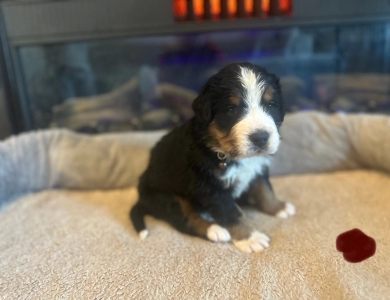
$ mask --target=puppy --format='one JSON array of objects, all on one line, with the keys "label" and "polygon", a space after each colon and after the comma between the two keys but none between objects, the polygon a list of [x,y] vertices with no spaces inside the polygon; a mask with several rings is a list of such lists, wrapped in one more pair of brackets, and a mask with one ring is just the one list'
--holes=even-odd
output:
[{"label": "puppy", "polygon": [[149,215],[166,221],[180,232],[205,238],[214,242],[231,242],[240,250],[248,253],[262,251],[269,246],[269,238],[248,225],[240,206],[249,205],[264,213],[286,218],[294,214],[295,210],[294,205],[279,201],[274,194],[268,176],[270,158],[278,149],[280,141],[279,130],[284,118],[283,102],[278,78],[260,67],[247,63],[235,63],[229,65],[210,78],[193,103],[194,117],[162,138],[152,150],[148,167],[141,177],[138,188],[139,200],[129,214],[134,226],[142,240],[148,235],[144,221],[144,216]]}]

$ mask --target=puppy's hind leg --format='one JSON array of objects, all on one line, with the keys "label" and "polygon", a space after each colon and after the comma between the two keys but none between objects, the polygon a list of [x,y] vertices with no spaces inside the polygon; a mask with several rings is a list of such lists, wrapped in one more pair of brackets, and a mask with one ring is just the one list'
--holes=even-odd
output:
[{"label": "puppy's hind leg", "polygon": [[143,216],[148,215],[167,222],[177,230],[185,234],[201,237],[216,242],[226,242],[230,241],[230,235],[228,231],[222,227],[212,222],[209,222],[201,218],[198,212],[194,209],[189,201],[181,197],[176,197],[172,195],[146,192],[142,191],[138,202],[133,208],[130,213],[130,217],[135,228],[142,240],[148,235]]},{"label": "puppy's hind leg", "polygon": [[192,230],[186,225],[185,218],[181,210],[181,207],[175,197],[169,194],[157,193],[144,190],[139,190],[139,199],[130,212],[130,218],[141,239],[145,239],[149,233],[145,225],[144,216],[149,215],[157,219],[163,220],[182,232],[188,234],[193,234]]},{"label": "puppy's hind leg", "polygon": [[185,199],[180,197],[175,197],[180,205],[182,212],[185,217],[186,221],[186,225],[193,233],[193,234],[207,239],[214,242],[229,242],[231,238],[228,230],[220,226],[215,223],[204,220],[195,209],[194,209],[189,201]]}]

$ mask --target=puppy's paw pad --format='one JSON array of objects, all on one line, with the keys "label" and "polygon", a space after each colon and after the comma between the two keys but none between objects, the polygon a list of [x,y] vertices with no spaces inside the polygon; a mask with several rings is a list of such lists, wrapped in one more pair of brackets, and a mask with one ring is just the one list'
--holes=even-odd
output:
[{"label": "puppy's paw pad", "polygon": [[253,231],[255,232],[252,232],[249,238],[245,240],[233,241],[234,246],[241,251],[247,253],[253,253],[260,252],[264,250],[269,247],[269,241],[270,241],[269,237],[264,234],[257,231]]},{"label": "puppy's paw pad", "polygon": [[147,237],[149,233],[148,230],[144,229],[146,230],[141,230],[143,231],[139,232],[139,236],[141,240],[143,240]]},{"label": "puppy's paw pad", "polygon": [[214,224],[210,226],[207,231],[207,238],[212,241],[215,242],[226,242],[230,241],[231,237],[229,231],[224,228],[216,224]]},{"label": "puppy's paw pad", "polygon": [[296,211],[296,209],[294,205],[290,203],[287,202],[285,205],[285,207],[276,214],[276,217],[285,219],[291,216],[295,215]]}]

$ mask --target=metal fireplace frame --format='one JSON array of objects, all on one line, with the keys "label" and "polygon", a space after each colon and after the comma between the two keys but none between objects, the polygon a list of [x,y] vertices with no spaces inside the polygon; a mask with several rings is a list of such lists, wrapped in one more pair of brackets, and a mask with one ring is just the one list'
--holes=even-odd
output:
[{"label": "metal fireplace frame", "polygon": [[79,41],[107,39],[126,37],[155,35],[165,35],[233,30],[301,26],[357,24],[390,21],[390,0],[293,0],[293,12],[292,16],[227,20],[213,21],[198,21],[176,22],[173,15],[173,0],[75,0],[61,1],[33,0],[31,1],[0,1],[0,59],[1,69],[4,73],[4,83],[8,110],[14,133],[34,129],[26,93],[23,89],[23,78],[16,52],[18,48],[23,46],[62,43]]}]

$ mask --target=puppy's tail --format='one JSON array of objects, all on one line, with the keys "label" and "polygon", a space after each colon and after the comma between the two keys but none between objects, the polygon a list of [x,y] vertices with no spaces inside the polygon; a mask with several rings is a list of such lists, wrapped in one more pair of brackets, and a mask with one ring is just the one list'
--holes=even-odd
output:
[{"label": "puppy's tail", "polygon": [[147,230],[145,225],[144,218],[147,213],[143,206],[141,206],[138,201],[138,203],[131,209],[130,214],[130,218],[133,224],[133,225],[139,236],[142,240],[145,239],[148,235],[148,230]]}]

